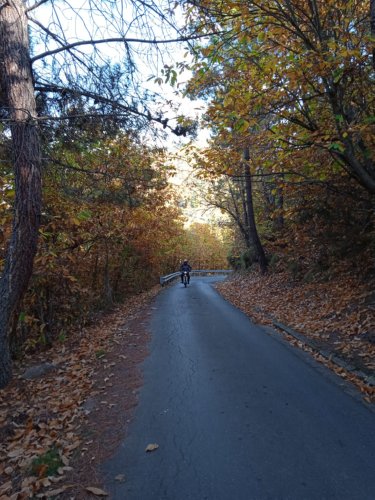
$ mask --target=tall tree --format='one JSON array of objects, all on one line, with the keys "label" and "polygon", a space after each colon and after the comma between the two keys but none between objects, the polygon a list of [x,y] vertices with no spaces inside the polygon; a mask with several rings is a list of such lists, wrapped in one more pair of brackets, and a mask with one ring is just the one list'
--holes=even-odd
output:
[{"label": "tall tree", "polygon": [[0,282],[0,387],[5,386],[11,377],[11,363],[8,339],[9,327],[21,299],[27,287],[32,271],[33,260],[36,252],[41,208],[41,160],[35,101],[29,53],[28,25],[24,2],[20,0],[10,0],[0,7],[0,49],[1,85],[4,91],[8,108],[12,138],[14,173],[16,195],[14,207],[13,229],[7,252],[4,269]]},{"label": "tall tree", "polygon": [[374,69],[375,71],[375,0],[370,0],[370,30],[372,38],[373,49],[372,50],[372,61]]},{"label": "tall tree", "polygon": [[246,196],[247,214],[250,238],[254,246],[255,251],[260,267],[262,273],[265,273],[267,269],[267,261],[263,247],[259,237],[256,225],[255,218],[253,202],[252,187],[252,182],[249,162],[250,158],[250,153],[249,148],[247,145],[244,149],[243,161],[244,165],[244,174],[246,190]]}]

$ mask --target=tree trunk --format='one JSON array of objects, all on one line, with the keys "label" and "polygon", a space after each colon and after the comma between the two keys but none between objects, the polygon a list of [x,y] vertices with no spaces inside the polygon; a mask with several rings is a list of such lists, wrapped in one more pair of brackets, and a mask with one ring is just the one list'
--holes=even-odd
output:
[{"label": "tree trunk", "polygon": [[113,305],[113,295],[112,288],[110,282],[109,258],[109,248],[107,238],[105,241],[105,258],[104,279],[104,298],[106,307],[109,307]]},{"label": "tree trunk", "polygon": [[[371,35],[374,39],[375,37],[375,0],[370,0],[370,19]],[[373,41],[372,40],[373,45],[372,54],[372,61],[373,67],[375,70],[375,42]]]},{"label": "tree trunk", "polygon": [[9,345],[9,329],[18,305],[27,288],[32,272],[33,263],[37,248],[38,232],[40,222],[41,200],[41,167],[40,144],[37,128],[35,99],[29,54],[29,45],[27,21],[23,0],[9,0],[0,7],[0,65],[1,85],[6,98],[11,124],[15,192],[14,217],[11,237],[8,245],[3,273],[0,280],[0,388],[5,386],[11,379],[11,359]]},{"label": "tree trunk", "polygon": [[249,155],[249,149],[247,146],[244,150],[244,172],[246,193],[247,213],[248,215],[249,231],[257,256],[260,266],[261,272],[264,273],[267,271],[267,260],[257,231],[254,212],[253,204],[252,191],[252,183],[250,170],[249,163],[250,156]]},{"label": "tree trunk", "polygon": [[254,244],[252,240],[252,235],[250,229],[248,210],[247,198],[246,191],[247,193],[246,184],[245,182],[245,188],[243,188],[241,184],[240,191],[241,198],[243,209],[244,219],[245,237],[245,241],[247,248],[251,248]]},{"label": "tree trunk", "polygon": [[335,123],[338,137],[343,144],[345,149],[341,152],[335,151],[330,151],[333,157],[346,165],[346,169],[353,177],[358,182],[371,194],[375,195],[375,164],[369,153],[370,146],[365,144],[361,134],[352,134],[342,120],[336,117],[345,117],[345,109],[342,90],[339,85],[326,79],[325,86],[329,99],[330,104],[333,114],[336,118]]},{"label": "tree trunk", "polygon": [[[284,208],[284,200],[283,189],[284,188],[279,185],[277,188],[276,204],[277,216],[276,216],[274,229],[278,231],[282,230],[284,226],[284,218],[283,214]],[[284,180],[284,174],[283,173],[281,177],[282,183]]]},{"label": "tree trunk", "polygon": [[[235,194],[232,188],[229,183],[229,190],[233,204],[234,210],[234,214],[232,211],[226,210],[233,219],[237,225],[240,232],[244,239],[245,244],[247,249],[252,247],[249,234],[248,227],[247,211],[245,201],[245,195],[244,191],[240,185],[239,188],[240,196],[243,209],[243,214],[244,222],[242,221],[242,217],[238,206]],[[222,206],[218,208],[223,208]]]}]

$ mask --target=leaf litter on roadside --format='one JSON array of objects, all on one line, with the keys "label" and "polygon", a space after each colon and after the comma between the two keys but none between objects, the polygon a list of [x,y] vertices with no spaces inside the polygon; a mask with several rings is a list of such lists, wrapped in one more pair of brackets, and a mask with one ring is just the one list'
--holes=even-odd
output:
[{"label": "leaf litter on roadside", "polygon": [[[84,446],[80,432],[90,410],[85,409],[84,403],[94,394],[93,381],[96,373],[108,373],[103,378],[103,388],[110,387],[113,375],[109,370],[113,369],[115,362],[106,363],[105,355],[98,358],[97,352],[110,353],[116,345],[115,335],[128,335],[122,329],[124,322],[131,317],[138,308],[155,296],[160,288],[156,287],[151,291],[128,300],[124,305],[117,307],[109,314],[105,315],[95,324],[72,334],[72,341],[62,344],[55,344],[48,352],[48,359],[57,369],[37,379],[24,380],[21,375],[27,366],[44,362],[46,356],[42,354],[27,357],[15,366],[13,382],[0,393],[0,498],[25,499],[35,496],[40,498],[59,495],[73,486],[64,484],[65,474],[71,470],[71,462],[76,453],[84,453],[90,445],[86,442]],[[102,490],[94,486],[87,486],[86,490],[98,496],[108,495]],[[115,402],[107,401],[106,406],[109,410],[115,406]],[[117,362],[121,363],[123,359],[119,358]]]},{"label": "leaf litter on roadside", "polygon": [[108,493],[101,489],[96,487],[86,487],[85,490],[97,496],[108,496]]},{"label": "leaf litter on roadside", "polygon": [[[375,333],[375,316],[373,308],[367,302],[369,291],[363,283],[349,272],[341,274],[327,282],[304,283],[291,280],[287,272],[270,273],[264,276],[257,272],[253,271],[246,273],[238,273],[231,279],[216,285],[219,292],[229,301],[257,322],[273,326],[273,319],[281,322],[317,342],[320,347],[344,357],[349,362],[357,365],[368,373],[375,373],[375,342],[370,339],[371,332]],[[312,352],[311,348],[299,345],[295,338],[286,335],[289,341],[295,345],[308,350],[341,376],[354,383],[364,395],[366,402],[375,400],[375,388],[366,384],[354,374],[336,366],[328,360]]]}]

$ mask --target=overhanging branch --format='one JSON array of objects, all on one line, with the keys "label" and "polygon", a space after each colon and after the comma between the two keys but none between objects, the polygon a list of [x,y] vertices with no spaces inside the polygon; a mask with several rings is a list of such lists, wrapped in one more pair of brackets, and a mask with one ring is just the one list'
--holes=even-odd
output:
[{"label": "overhanging branch", "polygon": [[44,58],[48,56],[57,54],[61,52],[70,50],[77,47],[90,45],[94,46],[105,43],[136,43],[152,45],[160,45],[173,43],[186,42],[193,40],[204,38],[219,33],[212,33],[208,34],[203,34],[195,35],[184,37],[179,37],[174,39],[156,40],[144,39],[120,37],[116,37],[103,39],[93,40],[88,40],[75,42],[52,50],[46,51],[42,53],[31,58],[31,63]]},{"label": "overhanging branch", "polygon": [[[44,85],[36,81],[35,90],[41,92],[49,92],[62,94],[75,93],[92,99],[99,103],[105,104],[110,106],[114,109],[118,109],[141,117],[150,122],[158,123],[178,136],[186,136],[188,132],[188,128],[181,125],[174,127],[168,124],[169,119],[152,115],[149,111],[145,112],[138,110],[136,107],[127,105],[105,97],[97,93],[86,90],[72,90],[52,84]],[[74,118],[74,116],[58,117],[51,117],[43,116],[38,118],[39,121],[54,120],[61,120]],[[111,117],[115,117],[116,113],[107,113],[103,114],[99,113],[90,115],[100,118]]]}]

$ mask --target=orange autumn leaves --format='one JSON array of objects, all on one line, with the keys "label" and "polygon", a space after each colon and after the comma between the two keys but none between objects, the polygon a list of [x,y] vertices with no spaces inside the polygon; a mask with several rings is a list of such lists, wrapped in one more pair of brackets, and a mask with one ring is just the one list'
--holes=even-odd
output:
[{"label": "orange autumn leaves", "polygon": [[[183,239],[183,221],[179,209],[175,207],[167,180],[172,168],[167,167],[163,151],[146,147],[123,135],[115,140],[98,142],[91,152],[80,149],[70,151],[60,145],[55,152],[63,166],[49,165],[45,172],[44,185],[44,203],[38,253],[35,259],[33,276],[27,293],[20,308],[18,328],[12,332],[12,340],[15,349],[25,342],[28,349],[33,350],[35,346],[48,345],[58,339],[62,341],[67,337],[71,325],[83,325],[95,310],[110,306],[131,294],[148,288],[158,281],[159,275],[175,269],[181,257],[181,243]],[[4,232],[8,234],[11,208],[3,203],[0,207],[0,219],[4,219]],[[4,256],[6,241],[4,237],[1,250]]]}]

